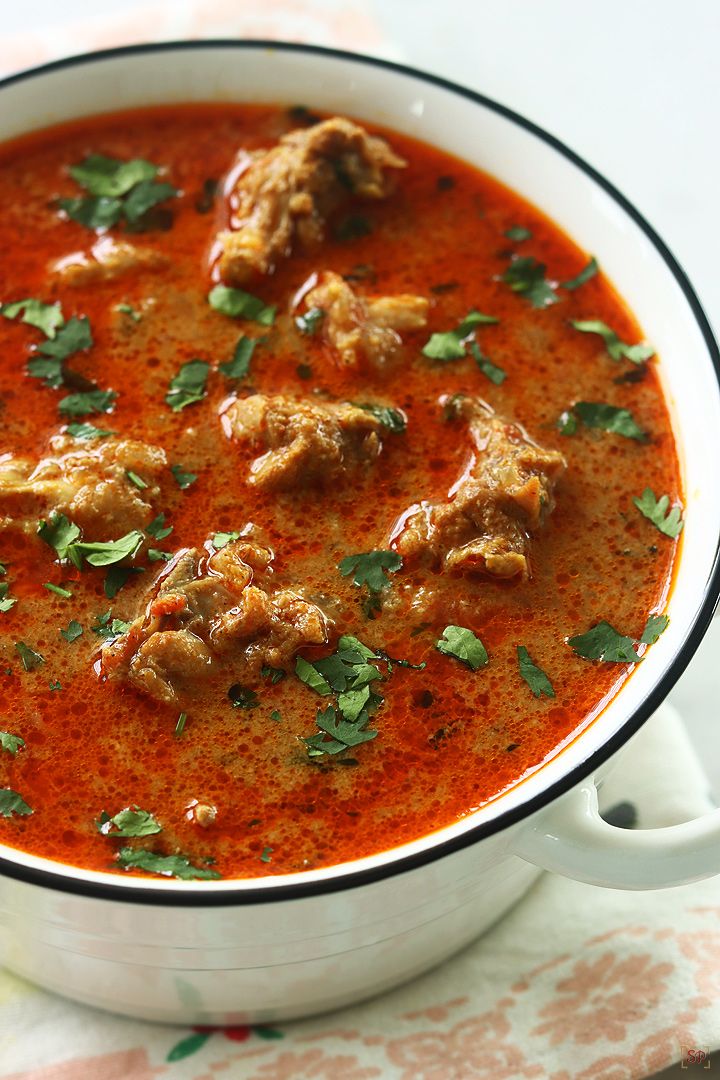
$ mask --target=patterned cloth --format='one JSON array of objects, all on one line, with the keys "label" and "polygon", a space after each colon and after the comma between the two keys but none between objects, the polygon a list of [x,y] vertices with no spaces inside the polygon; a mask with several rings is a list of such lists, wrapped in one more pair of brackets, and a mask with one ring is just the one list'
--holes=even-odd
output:
[{"label": "patterned cloth", "polygon": [[[545,874],[521,903],[501,923],[458,956],[410,984],[363,1005],[319,1018],[275,1027],[184,1030],[118,1018],[51,996],[7,973],[0,972],[0,1077],[12,1080],[223,1080],[372,1080],[639,1080],[698,1051],[708,1053],[720,1045],[720,879],[659,893],[614,893]],[[307,40],[393,56],[396,51],[384,41],[362,4],[312,0],[177,0],[128,9],[117,16],[0,40],[0,73],[69,53],[143,40],[203,36],[241,36]],[[646,725],[603,790],[604,806],[633,801],[641,827],[659,826],[688,819],[709,809],[705,780],[676,715],[667,708]]]}]

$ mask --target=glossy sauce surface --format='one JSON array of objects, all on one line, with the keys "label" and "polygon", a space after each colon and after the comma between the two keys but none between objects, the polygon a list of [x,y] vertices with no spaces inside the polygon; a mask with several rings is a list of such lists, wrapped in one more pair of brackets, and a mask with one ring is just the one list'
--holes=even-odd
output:
[{"label": "glossy sauce surface", "polygon": [[[0,150],[0,212],[6,256],[0,265],[0,303],[28,296],[61,301],[65,317],[88,315],[95,346],[71,359],[71,368],[119,394],[112,413],[88,421],[158,446],[199,479],[183,492],[168,471],[155,512],[164,512],[174,533],[160,545],[171,552],[252,522],[274,550],[276,580],[302,586],[332,616],[336,629],[425,669],[396,668],[381,686],[385,701],[372,720],[379,736],[340,759],[309,760],[302,738],[314,734],[319,698],[292,673],[275,685],[260,679],[256,708],[232,708],[226,690],[238,678],[229,657],[197,688],[183,733],[175,736],[178,711],[96,675],[98,614],[133,619],[158,568],[148,562],[110,602],[103,591],[104,571],[59,566],[50,547],[9,527],[0,541],[14,608],[0,615],[0,727],[26,740],[18,754],[0,753],[0,785],[20,792],[34,814],[0,820],[0,842],[92,869],[112,869],[119,842],[97,832],[98,817],[136,804],[157,816],[163,832],[130,844],[213,862],[223,877],[249,877],[333,865],[417,838],[472,812],[533,771],[586,723],[627,677],[631,665],[582,660],[565,642],[603,619],[637,640],[650,613],[663,610],[677,545],[638,513],[631,500],[647,487],[678,500],[683,495],[668,414],[651,360],[640,381],[615,382],[635,366],[610,359],[599,336],[573,330],[570,319],[603,319],[625,342],[639,341],[640,330],[602,275],[571,291],[558,288],[559,303],[537,310],[500,280],[513,252],[537,257],[555,282],[571,279],[588,257],[533,207],[469,165],[396,133],[383,133],[408,163],[391,198],[341,212],[321,249],[296,252],[249,288],[279,310],[272,329],[225,317],[208,306],[208,252],[225,216],[221,203],[208,206],[204,183],[226,175],[238,150],[269,146],[294,122],[278,107],[191,106],[98,117],[36,134]],[[414,503],[444,498],[467,463],[470,445],[462,427],[445,421],[439,398],[458,393],[480,397],[542,445],[563,452],[568,463],[552,514],[533,542],[531,579],[506,582],[407,565],[393,575],[378,618],[367,619],[362,593],[336,566],[348,554],[386,548],[396,520]],[[330,489],[264,494],[245,483],[251,455],[223,434],[217,411],[229,394],[255,391],[394,405],[409,417],[405,435],[385,434],[380,460]],[[84,286],[69,286],[47,268],[97,241],[92,232],[58,215],[53,199],[80,193],[66,169],[89,153],[153,160],[183,194],[170,202],[172,226],[121,238],[164,255],[167,265]],[[292,297],[314,271],[348,274],[360,294],[413,293],[431,298],[428,330],[406,335],[399,359],[382,373],[344,369],[321,338],[300,334],[291,313]],[[56,406],[62,394],[25,374],[25,364],[42,335],[18,321],[0,319],[0,450],[40,459],[64,424]],[[430,333],[455,327],[472,308],[501,320],[477,331],[481,349],[508,377],[497,387],[470,358],[438,364],[420,353]],[[567,438],[556,429],[557,417],[577,399],[625,406],[651,437],[647,444],[586,428]],[[213,364],[205,400],[174,414],[163,401],[171,378],[194,356]],[[448,623],[471,628],[486,646],[490,662],[475,673],[434,646]],[[260,338],[247,379],[236,385],[218,372],[242,333]],[[518,674],[516,646],[524,645],[555,686],[555,699],[535,698]],[[370,224],[369,234],[339,240],[337,227],[352,211]],[[46,659],[35,671],[23,671],[14,646],[20,639]],[[188,809],[195,800],[217,807],[211,828],[199,828]],[[72,618],[82,623],[83,635],[70,644],[58,634]],[[530,229],[531,238],[514,243],[503,235],[514,225]],[[47,592],[45,581],[73,591],[67,600]],[[117,307],[128,304],[142,316],[138,322]]]}]

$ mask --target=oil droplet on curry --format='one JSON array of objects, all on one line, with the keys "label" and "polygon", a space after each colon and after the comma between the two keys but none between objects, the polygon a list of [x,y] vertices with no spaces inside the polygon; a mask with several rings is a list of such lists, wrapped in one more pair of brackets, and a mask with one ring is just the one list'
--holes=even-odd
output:
[{"label": "oil droplet on curry", "polygon": [[367,856],[426,835],[486,804],[540,767],[597,715],[666,627],[663,613],[682,527],[682,492],[676,453],[653,350],[597,265],[531,205],[464,162],[401,135],[296,108],[207,105],[103,115],[31,134],[1,148],[0,201],[6,255],[0,266],[0,684],[0,841],[18,849],[94,870],[204,880],[297,872]]}]

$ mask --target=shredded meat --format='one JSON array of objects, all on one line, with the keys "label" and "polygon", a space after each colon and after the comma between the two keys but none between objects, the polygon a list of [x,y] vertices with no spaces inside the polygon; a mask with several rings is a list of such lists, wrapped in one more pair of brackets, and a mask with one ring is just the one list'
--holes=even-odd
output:
[{"label": "shredded meat", "polygon": [[296,239],[306,246],[323,241],[326,217],[351,196],[373,199],[385,198],[392,187],[387,170],[402,168],[405,164],[383,139],[370,135],[361,127],[347,119],[335,117],[309,128],[293,131],[283,136],[275,148],[244,155],[244,168],[231,195],[232,229],[218,236],[221,247],[220,270],[224,280],[242,285],[253,272],[270,273],[279,258],[289,255]]},{"label": "shredded meat", "polygon": [[102,646],[102,673],[110,678],[125,680],[152,697],[169,704],[181,704],[203,676],[208,674],[216,658],[224,657],[241,662],[244,673],[257,678],[261,666],[286,667],[301,646],[326,644],[330,624],[320,608],[292,590],[272,588],[272,551],[245,537],[212,554],[198,549],[182,549],[154,583],[144,609],[124,634]]},{"label": "shredded meat", "polygon": [[323,337],[337,352],[342,364],[355,367],[363,357],[376,367],[382,367],[397,351],[402,342],[399,331],[411,331],[423,328],[427,322],[428,299],[410,294],[403,294],[365,299],[356,295],[348,283],[339,274],[328,272],[323,274],[320,283],[305,294],[304,302],[308,309],[317,308],[325,312],[321,324]]},{"label": "shredded meat", "polygon": [[271,396],[256,394],[246,398],[232,399],[222,412],[221,420],[227,436],[248,441],[267,450],[251,463],[249,482],[257,486],[277,489],[303,487],[325,484],[367,464],[378,456],[382,447],[380,437],[381,423],[373,414],[354,405],[315,402],[278,395]]},{"label": "shredded meat", "polygon": [[87,285],[102,281],[114,280],[138,269],[162,270],[169,265],[170,259],[161,253],[150,249],[141,249],[129,243],[107,236],[99,239],[92,247],[89,253],[80,251],[64,257],[50,265],[50,271],[58,276],[64,284],[74,286]]},{"label": "shredded meat", "polygon": [[394,546],[403,557],[423,557],[450,570],[483,571],[498,578],[529,577],[530,537],[543,523],[554,507],[554,487],[567,465],[559,452],[545,450],[532,442],[521,428],[498,417],[484,403],[465,397],[455,404],[456,415],[467,421],[474,449],[472,461],[449,494],[448,501],[434,504],[424,503],[405,516]]},{"label": "shredded meat", "polygon": [[[0,527],[18,527],[35,532],[38,520],[54,510],[65,515],[81,528],[84,539],[89,541],[114,539],[134,529],[141,529],[153,516],[153,504],[159,496],[158,478],[168,462],[162,449],[131,440],[108,440],[89,448],[78,449],[77,440],[57,435],[51,441],[52,454],[36,462],[8,455],[0,460]],[[128,477],[129,472],[136,474],[147,486],[140,490]]]}]

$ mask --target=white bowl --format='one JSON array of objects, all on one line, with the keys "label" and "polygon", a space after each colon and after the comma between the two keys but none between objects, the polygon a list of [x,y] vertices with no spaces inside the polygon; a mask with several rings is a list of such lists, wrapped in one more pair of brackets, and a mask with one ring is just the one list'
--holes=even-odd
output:
[{"label": "white bowl", "polygon": [[333,1008],[389,987],[434,964],[476,936],[519,898],[543,866],[589,881],[621,888],[658,888],[720,872],[720,813],[671,829],[632,833],[606,825],[597,814],[596,781],[608,762],[663,700],[696,649],[720,594],[720,505],[715,478],[720,452],[720,358],[707,321],[683,272],[650,226],[610,184],[553,137],[496,103],[435,77],[378,60],[306,46],[256,42],[191,42],[118,49],[64,60],[0,82],[0,140],[73,117],[135,106],[195,101],[280,102],[360,117],[423,139],[488,171],[543,210],[585,249],[594,253],[655,346],[680,452],[687,499],[681,558],[669,604],[670,626],[613,701],[599,707],[593,723],[522,784],[465,820],[409,844],[338,867],[258,880],[193,883],[123,877],[61,865],[0,846],[0,959],[6,966],[57,992],[142,1019],[221,1024],[278,1020]]}]

